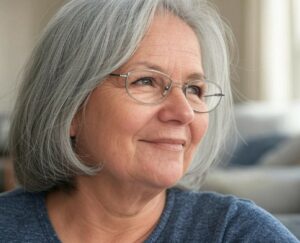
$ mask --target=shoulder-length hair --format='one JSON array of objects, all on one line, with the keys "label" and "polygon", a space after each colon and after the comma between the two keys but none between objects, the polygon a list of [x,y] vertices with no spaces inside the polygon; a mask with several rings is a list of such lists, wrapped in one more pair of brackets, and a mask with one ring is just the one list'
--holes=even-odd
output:
[{"label": "shoulder-length hair", "polygon": [[[89,95],[108,75],[121,66],[134,54],[147,30],[155,14],[171,13],[180,18],[194,30],[201,46],[203,67],[207,77],[220,85],[226,95],[217,109],[210,114],[210,123],[207,134],[202,140],[187,177],[201,179],[216,158],[219,150],[222,145],[231,120],[231,99],[228,43],[230,32],[217,13],[205,0],[72,0],[62,7],[46,27],[26,67],[23,80],[15,106],[11,128],[10,141],[11,153],[13,157],[16,177],[20,185],[31,191],[38,191],[49,190],[59,186],[73,186],[74,178],[79,175],[94,175],[99,172],[100,168],[87,165],[76,156],[69,133],[72,120],[75,115]],[[188,180],[182,183],[192,182],[195,186],[195,180]]]}]

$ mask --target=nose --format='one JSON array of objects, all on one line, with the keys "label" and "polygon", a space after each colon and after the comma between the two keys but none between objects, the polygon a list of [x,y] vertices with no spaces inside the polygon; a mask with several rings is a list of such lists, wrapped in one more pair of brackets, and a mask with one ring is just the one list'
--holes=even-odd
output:
[{"label": "nose", "polygon": [[187,124],[191,123],[194,119],[195,118],[195,114],[187,99],[186,98],[181,86],[172,86],[172,89],[168,95],[168,96],[161,104],[161,108],[159,112],[159,119],[164,122],[168,122],[171,121],[175,122],[179,124]]}]

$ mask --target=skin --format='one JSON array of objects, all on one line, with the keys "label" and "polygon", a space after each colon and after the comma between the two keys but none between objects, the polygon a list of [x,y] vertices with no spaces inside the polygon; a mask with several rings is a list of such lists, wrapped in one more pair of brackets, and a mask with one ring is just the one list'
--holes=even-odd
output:
[{"label": "skin", "polygon": [[[208,115],[194,113],[180,88],[173,88],[166,100],[159,104],[153,105],[144,105],[136,102],[128,96],[124,87],[124,79],[116,77],[110,77],[93,91],[88,101],[84,114],[79,114],[74,118],[70,132],[70,136],[76,136],[76,152],[86,163],[93,164],[103,163],[104,168],[94,177],[81,176],[77,178],[78,188],[74,193],[66,194],[59,190],[48,195],[47,202],[48,211],[53,225],[60,238],[64,242],[140,242],[147,238],[155,226],[163,210],[165,203],[166,189],[176,184],[184,174],[188,168],[196,149],[208,126]],[[124,73],[137,68],[156,68],[170,76],[176,82],[183,83],[195,76],[203,76],[200,47],[194,31],[180,19],[172,15],[162,16],[157,15],[154,19],[149,30],[132,58],[114,73]]]}]

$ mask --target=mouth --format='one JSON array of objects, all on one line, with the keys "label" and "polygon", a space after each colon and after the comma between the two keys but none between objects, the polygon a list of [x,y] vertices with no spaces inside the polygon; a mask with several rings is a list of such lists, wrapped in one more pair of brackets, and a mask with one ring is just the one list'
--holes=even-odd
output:
[{"label": "mouth", "polygon": [[159,139],[143,140],[139,140],[152,146],[154,146],[158,149],[159,149],[176,152],[185,150],[184,149],[186,144],[186,141],[182,139],[172,139],[166,138],[168,139]]}]

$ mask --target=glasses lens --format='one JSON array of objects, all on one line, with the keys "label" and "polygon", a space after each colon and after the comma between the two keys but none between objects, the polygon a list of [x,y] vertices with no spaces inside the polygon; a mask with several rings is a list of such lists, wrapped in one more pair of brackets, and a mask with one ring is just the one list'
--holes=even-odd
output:
[{"label": "glasses lens", "polygon": [[139,70],[130,72],[127,78],[126,83],[126,88],[129,95],[136,100],[143,103],[150,104],[154,104],[160,102],[164,98],[165,94],[165,87],[169,85],[171,82],[169,78],[158,72],[153,71],[149,70]]},{"label": "glasses lens", "polygon": [[[126,81],[126,89],[129,95],[134,99],[139,102],[146,104],[156,104],[162,101],[167,95],[171,89],[172,81],[168,76],[158,71],[152,70],[136,70],[128,73]],[[203,113],[211,111],[217,107],[223,95],[220,87],[216,84],[212,82],[208,81],[201,80],[197,81],[192,81],[185,85],[183,85],[183,89],[185,93],[187,99],[194,111]]]},{"label": "glasses lens", "polygon": [[200,112],[207,112],[211,111],[217,107],[223,95],[222,96],[222,91],[220,87],[216,84],[212,82],[206,81],[191,81],[186,88],[186,96],[190,104],[195,111]]}]

